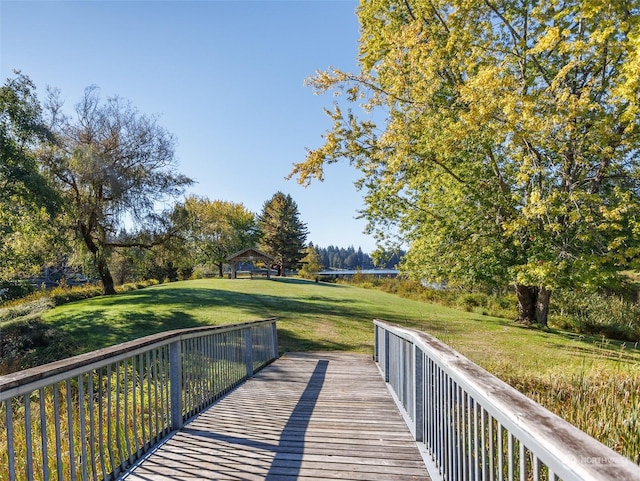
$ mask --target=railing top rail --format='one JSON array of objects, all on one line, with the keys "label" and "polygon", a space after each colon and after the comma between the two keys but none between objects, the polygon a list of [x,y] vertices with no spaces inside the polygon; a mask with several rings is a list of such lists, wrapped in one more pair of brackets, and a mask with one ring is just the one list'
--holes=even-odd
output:
[{"label": "railing top rail", "polygon": [[177,341],[215,332],[220,333],[275,322],[278,318],[271,318],[262,320],[216,326],[208,326],[174,330],[151,335],[69,358],[5,375],[0,376],[0,400],[8,396],[8,391],[36,382],[40,385],[45,385],[45,381],[69,377],[79,372],[83,372],[98,364],[107,364],[149,349]]},{"label": "railing top rail", "polygon": [[374,319],[374,324],[416,345],[446,371],[447,375],[472,395],[475,400],[481,404],[484,409],[497,419],[561,477],[572,479],[578,474],[579,479],[590,480],[617,479],[640,479],[640,468],[625,457],[601,443],[576,427],[535,402],[434,337],[425,333]]}]

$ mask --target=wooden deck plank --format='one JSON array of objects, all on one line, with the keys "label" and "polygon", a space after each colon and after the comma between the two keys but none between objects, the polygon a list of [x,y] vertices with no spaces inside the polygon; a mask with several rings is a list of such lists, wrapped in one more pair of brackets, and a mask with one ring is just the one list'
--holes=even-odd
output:
[{"label": "wooden deck plank", "polygon": [[377,369],[369,356],[341,353],[289,353],[195,418],[124,477],[125,481],[197,480],[290,480],[317,481],[330,479],[351,480],[429,480],[428,475],[420,454]]}]

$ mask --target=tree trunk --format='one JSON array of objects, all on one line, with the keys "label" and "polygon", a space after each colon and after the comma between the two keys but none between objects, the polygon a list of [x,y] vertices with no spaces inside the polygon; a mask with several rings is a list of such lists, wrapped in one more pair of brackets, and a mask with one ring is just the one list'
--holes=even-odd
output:
[{"label": "tree trunk", "polygon": [[537,292],[537,288],[532,286],[527,286],[516,284],[516,291],[518,302],[518,321],[527,324],[531,324],[535,321],[535,317]]},{"label": "tree trunk", "polygon": [[550,301],[551,291],[543,287],[533,286],[527,286],[516,284],[516,290],[518,301],[518,321],[527,324],[538,324],[543,326],[547,326],[549,305]]},{"label": "tree trunk", "polygon": [[546,326],[548,325],[548,316],[550,301],[551,294],[551,290],[547,289],[543,287],[538,288],[538,293],[536,305],[536,321],[539,325]]},{"label": "tree trunk", "polygon": [[92,254],[95,266],[103,284],[103,293],[106,295],[111,295],[116,293],[113,278],[108,267],[103,248],[96,244],[91,235],[91,230],[84,222],[78,222],[78,226],[86,246]]},{"label": "tree trunk", "polygon": [[111,295],[116,293],[113,278],[108,267],[105,257],[103,256],[101,252],[97,252],[94,256],[96,267],[101,278],[103,285],[103,293],[106,295]]},{"label": "tree trunk", "polygon": [[223,263],[219,263],[217,264],[219,271],[219,277],[222,278],[223,278]]}]

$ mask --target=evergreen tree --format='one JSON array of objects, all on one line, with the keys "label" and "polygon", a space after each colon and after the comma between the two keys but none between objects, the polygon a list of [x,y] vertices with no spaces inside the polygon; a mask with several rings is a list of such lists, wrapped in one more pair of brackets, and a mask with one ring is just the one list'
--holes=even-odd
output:
[{"label": "evergreen tree", "polygon": [[265,202],[262,212],[258,219],[259,228],[261,233],[261,246],[264,251],[274,257],[279,276],[285,276],[286,269],[298,269],[302,258],[306,256],[305,243],[308,232],[306,225],[299,218],[298,207],[290,195],[277,192],[271,199]]}]

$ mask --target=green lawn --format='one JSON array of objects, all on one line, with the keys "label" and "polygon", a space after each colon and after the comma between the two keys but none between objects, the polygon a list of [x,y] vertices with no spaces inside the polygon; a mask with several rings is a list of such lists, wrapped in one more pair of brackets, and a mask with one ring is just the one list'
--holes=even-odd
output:
[{"label": "green lawn", "polygon": [[109,297],[100,297],[60,306],[45,314],[44,319],[70,333],[88,351],[161,331],[196,326],[225,324],[274,317],[281,319],[278,325],[281,351],[312,350],[344,350],[373,353],[373,319],[378,318],[416,328],[436,336],[478,363],[490,369],[499,366],[501,370],[544,373],[560,369],[565,371],[584,368],[585,364],[615,365],[621,362],[640,362],[640,351],[633,346],[556,331],[544,331],[523,327],[511,321],[405,299],[375,290],[286,278],[277,280],[225,279],[194,280],[160,285]]},{"label": "green lawn", "polygon": [[165,284],[108,297],[100,297],[60,306],[44,314],[44,320],[73,335],[84,352],[165,330],[206,325],[215,325],[278,317],[280,351],[317,350],[344,350],[373,353],[373,319],[377,318],[422,330],[437,337],[559,415],[636,462],[640,462],[640,353],[636,346],[558,331],[526,328],[511,321],[409,300],[375,290],[333,284],[317,283],[291,278],[274,280],[224,279],[197,280]]}]

